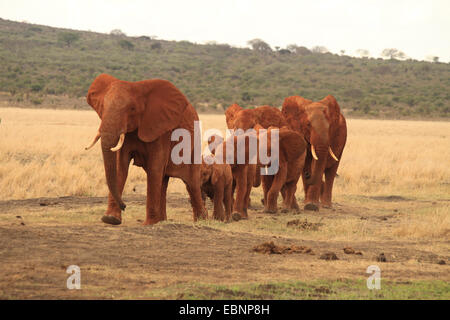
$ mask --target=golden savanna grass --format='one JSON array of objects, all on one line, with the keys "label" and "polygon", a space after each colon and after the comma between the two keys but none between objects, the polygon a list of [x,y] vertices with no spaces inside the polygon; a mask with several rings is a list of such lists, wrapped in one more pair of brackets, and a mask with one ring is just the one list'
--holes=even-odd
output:
[{"label": "golden savanna grass", "polygon": [[[101,152],[99,145],[87,152],[83,148],[90,143],[96,132],[100,122],[95,112],[90,111],[2,108],[0,112],[1,123],[0,128],[0,200],[70,195],[89,196],[103,196],[108,193],[105,185]],[[348,138],[335,185],[335,197],[357,195],[397,195],[430,198],[441,198],[450,195],[450,122],[441,122],[348,119]],[[125,193],[130,193],[134,187],[138,186],[138,190],[145,190],[145,173],[139,168],[131,166]],[[203,131],[210,128],[225,129],[224,115],[199,115],[202,121]],[[184,186],[178,179],[172,179],[168,192],[185,192]],[[299,199],[303,198],[301,182],[296,195]]]},{"label": "golden savanna grass", "polygon": [[[335,184],[334,208],[311,212],[306,211],[272,214],[262,213],[261,188],[252,190],[252,207],[249,219],[231,223],[225,223],[210,219],[192,223],[192,212],[184,185],[179,179],[171,179],[168,191],[168,220],[148,228],[140,226],[145,215],[145,197],[125,197],[127,207],[121,227],[113,227],[99,222],[107,206],[104,200],[81,198],[58,199],[54,202],[45,200],[7,201],[2,200],[66,196],[106,196],[108,192],[105,182],[102,157],[99,144],[89,151],[84,150],[96,134],[100,121],[94,111],[0,108],[0,201],[2,216],[0,227],[3,252],[1,268],[5,277],[0,277],[0,296],[9,298],[62,297],[146,297],[173,298],[188,297],[191,289],[202,293],[209,288],[204,286],[263,284],[281,281],[281,292],[274,297],[286,297],[285,281],[321,281],[327,286],[335,278],[363,281],[355,297],[366,296],[365,282],[367,265],[378,264],[376,258],[381,251],[387,255],[388,263],[381,264],[383,275],[383,294],[387,294],[385,280],[400,281],[392,284],[398,298],[401,285],[405,284],[405,298],[410,298],[418,280],[423,281],[427,292],[444,299],[448,296],[448,254],[450,230],[450,122],[370,120],[348,119],[348,139]],[[251,251],[253,244],[272,240],[278,244],[301,244],[313,248],[315,256],[261,256]],[[79,260],[84,272],[83,289],[70,292],[63,286],[66,274],[62,267]],[[125,192],[128,196],[136,192],[145,195],[146,176],[141,168],[131,166]],[[226,129],[223,115],[201,115],[203,130],[211,128]],[[305,229],[288,226],[295,219],[319,225],[318,229]],[[349,281],[343,289],[330,290],[342,299],[356,284]],[[340,260],[331,262],[318,259],[326,251],[335,251]],[[363,256],[347,256],[341,251],[346,245],[362,251]],[[300,182],[296,194],[299,201],[303,201],[303,188]],[[152,279],[152,284],[143,285],[142,279]],[[212,203],[207,201],[208,212],[212,211]],[[211,292],[212,297],[220,297],[220,292]],[[314,282],[309,282],[304,286],[315,288]],[[300,298],[299,292],[294,292],[291,298]],[[433,287],[431,280],[436,281],[438,287]],[[99,253],[104,261],[97,260]],[[447,265],[438,264],[442,259]]]}]

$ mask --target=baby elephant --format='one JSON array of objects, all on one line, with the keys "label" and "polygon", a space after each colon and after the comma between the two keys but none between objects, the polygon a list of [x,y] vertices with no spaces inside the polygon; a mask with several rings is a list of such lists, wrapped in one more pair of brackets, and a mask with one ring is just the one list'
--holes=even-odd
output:
[{"label": "baby elephant", "polygon": [[231,168],[229,164],[215,164],[217,163],[209,164],[203,162],[201,170],[201,185],[202,195],[206,194],[213,202],[214,204],[213,218],[222,221],[228,221],[230,220],[233,201],[232,194],[232,188],[233,180]]}]

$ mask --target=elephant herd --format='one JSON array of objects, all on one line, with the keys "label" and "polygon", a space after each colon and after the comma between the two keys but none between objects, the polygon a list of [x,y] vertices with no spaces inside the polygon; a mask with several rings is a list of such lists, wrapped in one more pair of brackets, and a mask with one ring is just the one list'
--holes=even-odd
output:
[{"label": "elephant herd", "polygon": [[[116,225],[122,223],[122,212],[126,206],[122,199],[122,194],[127,177],[130,162],[143,168],[147,175],[147,197],[145,225],[154,224],[167,219],[166,212],[166,195],[169,177],[180,178],[185,184],[190,197],[194,221],[208,217],[204,202],[207,195],[214,203],[213,218],[224,221],[248,218],[251,188],[262,185],[264,210],[269,213],[277,213],[277,200],[280,192],[283,198],[283,211],[300,209],[295,196],[298,180],[302,177],[305,195],[304,210],[318,210],[319,206],[331,208],[333,184],[346,141],[347,132],[345,119],[335,98],[331,94],[316,103],[296,95],[285,99],[281,110],[270,106],[262,106],[252,109],[244,109],[234,103],[225,112],[227,127],[234,130],[241,129],[258,144],[264,144],[268,154],[276,154],[277,171],[271,172],[266,171],[273,164],[260,161],[259,152],[256,161],[249,161],[251,155],[245,154],[245,161],[227,162],[230,145],[237,151],[239,145],[239,135],[210,143],[211,153],[198,162],[194,151],[195,141],[195,122],[199,120],[197,112],[182,93],[170,81],[155,79],[133,82],[123,81],[103,73],[92,82],[87,95],[87,101],[100,117],[101,123],[97,134],[88,150],[100,139],[103,156],[106,181],[109,189],[108,206],[102,222]],[[173,163],[172,154],[178,141],[173,141],[172,132],[180,129],[190,134],[189,150],[183,149],[184,157],[191,161]],[[277,153],[270,149],[275,136],[279,140]]]}]

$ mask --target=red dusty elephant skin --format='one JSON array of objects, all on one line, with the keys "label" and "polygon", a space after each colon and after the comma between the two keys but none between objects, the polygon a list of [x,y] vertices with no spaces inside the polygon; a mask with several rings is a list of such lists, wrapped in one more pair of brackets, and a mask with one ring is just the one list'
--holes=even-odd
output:
[{"label": "red dusty elephant skin", "polygon": [[[203,193],[207,195],[213,202],[214,206],[213,218],[222,221],[230,221],[233,200],[232,197],[232,190],[233,180],[232,171],[230,165],[225,163],[221,164],[214,163],[210,164],[203,162],[201,173],[202,184],[201,188]],[[213,155],[208,157],[214,157]]]},{"label": "red dusty elephant skin", "polygon": [[[306,154],[306,143],[302,134],[285,126],[281,128],[269,127],[267,134],[267,145],[270,146],[271,133],[273,129],[279,129],[279,156],[277,160],[279,168],[277,173],[273,175],[262,175],[262,183],[264,195],[264,200],[265,212],[270,213],[277,213],[277,201],[280,190],[283,197],[283,213],[292,210],[298,211],[299,207],[295,195],[297,184],[303,170]],[[260,132],[260,126],[256,124],[255,128]]]},{"label": "red dusty elephant skin", "polygon": [[[87,95],[87,101],[98,114],[101,119],[101,123],[98,134],[89,148],[100,138],[103,155],[106,179],[109,190],[108,208],[101,221],[111,224],[120,224],[122,220],[121,211],[125,209],[125,205],[122,199],[122,193],[127,177],[130,160],[134,158],[134,164],[143,168],[147,175],[147,201],[145,225],[153,224],[166,219],[166,193],[169,177],[176,177],[182,179],[186,185],[192,203],[194,220],[207,217],[201,197],[200,180],[201,164],[183,164],[175,165],[171,160],[171,149],[178,143],[171,140],[171,133],[178,128],[183,128],[189,131],[194,140],[194,121],[199,119],[195,110],[184,95],[171,83],[165,80],[155,79],[133,82],[122,81],[106,74],[101,74],[92,82]],[[191,141],[192,149],[195,144]]]},{"label": "red dusty elephant skin", "polygon": [[[233,202],[232,216],[234,220],[246,219],[248,218],[247,209],[249,205],[250,193],[254,180],[257,164],[250,164],[250,145],[254,143],[256,146],[258,145],[256,132],[252,132],[237,136],[231,136],[226,140],[219,143],[211,152],[216,155],[213,157],[221,163],[229,163],[232,173],[233,183],[233,187],[236,192],[236,198]],[[227,147],[231,144],[234,150],[232,155],[227,154]],[[245,158],[241,164],[238,164],[238,152]],[[245,149],[240,148],[241,142]],[[239,152],[236,150],[241,149]],[[251,139],[254,142],[250,142]]]},{"label": "red dusty elephant skin", "polygon": [[[333,184],[346,141],[347,135],[346,121],[343,115],[341,114],[339,105],[333,96],[329,95],[317,103],[299,96],[292,96],[285,99],[282,108],[282,112],[286,119],[290,128],[302,132],[308,145],[306,159],[302,177],[305,191],[305,210],[319,210],[319,199],[322,207],[331,207],[332,203],[332,190]],[[325,181],[321,180],[325,174]]]},{"label": "red dusty elephant skin", "polygon": [[[271,126],[279,128],[288,125],[279,109],[271,106],[261,106],[254,109],[244,109],[236,104],[232,104],[225,112],[227,125],[228,129],[238,129],[247,130],[253,128],[257,125],[266,129]],[[261,180],[260,175],[260,171],[257,165],[253,164],[242,164],[232,166],[236,189],[236,200],[233,207],[233,212],[241,215],[242,217],[247,218],[247,210],[250,204],[250,194],[252,187],[258,187]],[[263,186],[263,190],[269,190],[270,186]],[[265,178],[262,183],[269,182]]]}]

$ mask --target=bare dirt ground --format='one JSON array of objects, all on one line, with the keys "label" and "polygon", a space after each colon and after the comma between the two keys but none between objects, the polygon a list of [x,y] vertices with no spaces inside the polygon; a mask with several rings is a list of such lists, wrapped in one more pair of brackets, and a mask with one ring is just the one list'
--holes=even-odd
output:
[{"label": "bare dirt ground", "polygon": [[[337,203],[333,210],[322,210],[318,213],[280,213],[276,215],[263,214],[261,205],[256,204],[249,214],[251,219],[227,224],[211,221],[192,223],[190,204],[185,196],[174,194],[168,196],[169,221],[148,227],[140,225],[145,213],[145,196],[125,196],[128,207],[124,215],[124,223],[118,227],[101,224],[100,219],[105,208],[106,197],[66,197],[0,201],[0,299],[83,298],[158,298],[158,290],[171,286],[188,283],[225,284],[322,279],[365,279],[367,266],[375,264],[380,265],[383,279],[398,281],[421,280],[450,280],[449,253],[449,236],[439,239],[405,239],[383,236],[401,225],[409,207],[449,206],[447,199],[426,203],[404,198],[387,197],[376,199],[363,199],[357,204]],[[279,246],[302,246],[312,249],[307,252],[294,252],[287,254],[266,254],[255,252],[252,248],[267,241]],[[70,290],[66,289],[67,269],[69,265],[80,265],[82,290]],[[346,233],[332,234],[329,228],[344,223],[355,229],[356,236]],[[336,253],[338,260],[324,260],[319,257],[328,252]],[[344,254],[345,247],[349,247],[363,254]],[[385,255],[387,262],[376,261],[381,252]],[[383,202],[382,210],[376,207],[377,202]]]}]

